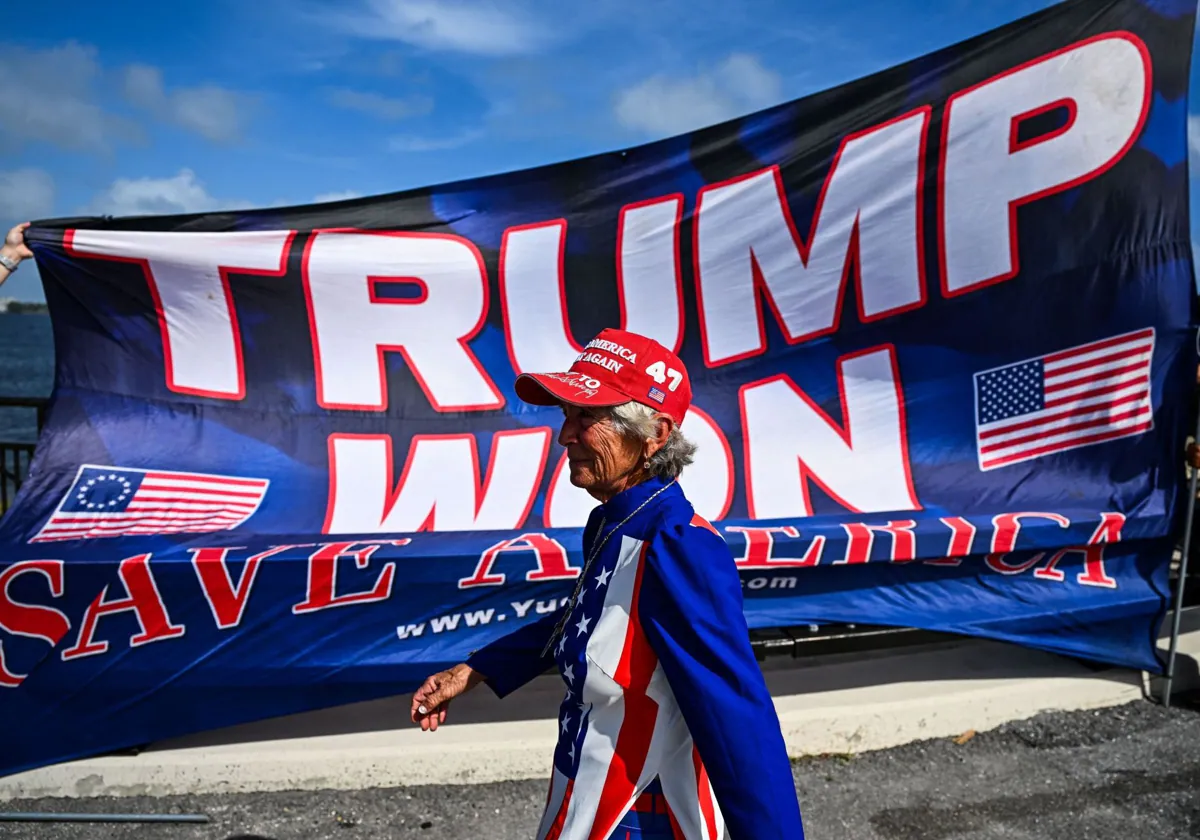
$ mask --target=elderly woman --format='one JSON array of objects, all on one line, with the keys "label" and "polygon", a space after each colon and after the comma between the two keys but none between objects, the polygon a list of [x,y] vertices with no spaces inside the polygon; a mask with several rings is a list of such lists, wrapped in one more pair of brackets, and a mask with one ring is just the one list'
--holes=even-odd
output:
[{"label": "elderly woman", "polygon": [[474,653],[466,662],[428,678],[413,696],[411,718],[425,730],[437,730],[452,699],[484,681],[502,698],[556,664],[568,691],[560,709],[552,782],[537,839],[672,838],[719,840],[726,824],[736,840],[802,840],[803,828],[789,763],[775,710],[749,643],[739,579],[731,554],[716,530],[696,514],[676,481],[696,450],[679,429],[691,402],[691,385],[681,360],[655,340],[612,328],[591,341],[567,373],[526,374],[517,379],[516,394],[529,404],[561,406],[564,418],[558,441],[566,448],[572,482],[600,502],[589,518],[583,535],[584,566],[566,606]]}]

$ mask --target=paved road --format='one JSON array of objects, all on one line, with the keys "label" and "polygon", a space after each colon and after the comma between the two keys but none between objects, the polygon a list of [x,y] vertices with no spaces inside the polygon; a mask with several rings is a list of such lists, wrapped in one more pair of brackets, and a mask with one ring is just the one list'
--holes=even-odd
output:
[{"label": "paved road", "polygon": [[[809,840],[1019,840],[1115,840],[1200,838],[1200,714],[1194,709],[1164,709],[1145,701],[1103,711],[1051,714],[975,736],[961,745],[948,738],[852,757],[826,757],[798,762],[794,768]],[[400,840],[410,838],[468,838],[472,840],[530,840],[546,795],[544,782],[520,782],[461,787],[418,787],[401,789],[79,800],[44,800],[6,803],[0,809],[10,812],[40,810],[206,813],[213,819],[208,826],[153,826],[0,824],[0,837],[15,840],[90,840],[100,838],[151,840],[333,840]]]}]

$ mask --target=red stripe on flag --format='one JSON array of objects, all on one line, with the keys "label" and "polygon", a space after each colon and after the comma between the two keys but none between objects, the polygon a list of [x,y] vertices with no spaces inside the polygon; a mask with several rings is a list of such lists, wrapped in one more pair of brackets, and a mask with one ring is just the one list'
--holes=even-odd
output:
[{"label": "red stripe on flag", "polygon": [[1006,464],[1031,458],[1061,450],[1068,449],[1139,433],[1152,428],[1152,420],[1138,425],[1081,438],[1077,438],[1038,448],[1024,451],[990,461],[984,461],[983,467],[991,467],[1002,466]]},{"label": "red stripe on flag", "polygon": [[195,494],[202,496],[220,496],[233,498],[245,498],[260,499],[264,494],[260,492],[255,493],[203,488],[186,488],[153,486],[144,482],[136,492],[135,496],[147,493],[162,494],[172,494],[182,500]]},{"label": "red stripe on flag", "polygon": [[710,784],[706,769],[695,746],[693,744],[693,761],[697,782],[697,796],[701,813],[707,833],[708,840],[720,840],[717,830],[715,811]]},{"label": "red stripe on flag", "polygon": [[1141,377],[1135,378],[1104,386],[1081,393],[1069,395],[1046,401],[1043,406],[1048,409],[1071,403],[1081,399],[1101,396],[1118,391],[1142,385],[1149,387],[1150,379],[1149,374]]},{"label": "red stripe on flag", "polygon": [[567,781],[564,792],[564,796],[554,820],[549,828],[545,840],[559,840],[565,824],[569,804],[571,800],[573,791],[574,780],[572,779]]},{"label": "red stripe on flag", "polygon": [[182,507],[176,506],[144,506],[140,504],[130,504],[125,511],[138,514],[169,514],[173,516],[183,516],[187,514],[214,514],[227,512],[239,515],[253,511],[257,503],[243,503],[239,502],[226,505],[211,505]]},{"label": "red stripe on flag", "polygon": [[178,530],[202,528],[212,530],[225,530],[237,524],[238,520],[204,520],[162,524],[154,522],[96,523],[51,524],[43,533],[83,534],[82,533],[112,534],[129,532],[135,529],[142,530],[167,532]]},{"label": "red stripe on flag", "polygon": [[1104,371],[1093,375],[1046,386],[1044,390],[1046,394],[1076,387],[1093,382],[1114,378],[1129,373],[1141,371],[1149,365],[1148,361]]},{"label": "red stripe on flag", "polygon": [[587,840],[606,840],[632,802],[638,781],[648,754],[657,718],[658,704],[645,694],[658,662],[641,625],[638,609],[639,595],[649,545],[645,544],[640,551],[630,605],[630,611],[622,654],[613,679],[628,689],[624,693],[624,718],[617,735],[613,756],[599,797],[595,817]]},{"label": "red stripe on flag", "polygon": [[1145,345],[1126,350],[1122,350],[1114,353],[1062,367],[1056,368],[1052,371],[1047,370],[1047,377],[1056,377],[1073,372],[1103,365],[1140,355],[1148,352],[1153,349],[1151,345]]},{"label": "red stripe on flag", "polygon": [[1092,420],[1052,429],[1048,429],[1029,435],[981,447],[980,452],[985,454],[1046,438],[1104,426],[1108,426],[1126,419],[1131,419],[1149,411],[1149,406],[1140,406],[1115,415],[1102,417]]},{"label": "red stripe on flag", "polygon": [[149,472],[145,474],[144,481],[158,480],[175,482],[186,481],[224,485],[234,485],[257,488],[266,487],[267,481],[260,479],[250,479],[230,478],[193,474]]},{"label": "red stripe on flag", "polygon": [[1001,428],[995,428],[980,432],[980,438],[985,439],[1008,434],[1028,428],[1039,426],[1060,420],[1117,407],[1132,402],[1142,402],[1148,395],[1144,392],[1139,392],[1113,401],[1084,406],[1022,422]]}]

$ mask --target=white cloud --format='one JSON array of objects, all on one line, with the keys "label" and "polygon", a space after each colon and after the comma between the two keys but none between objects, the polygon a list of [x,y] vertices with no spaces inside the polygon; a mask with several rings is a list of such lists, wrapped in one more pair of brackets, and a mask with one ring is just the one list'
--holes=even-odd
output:
[{"label": "white cloud", "polygon": [[765,68],[755,56],[742,53],[733,53],[718,67],[717,76],[727,90],[740,96],[743,101],[756,108],[778,102],[783,94],[780,75]]},{"label": "white cloud", "polygon": [[151,109],[160,107],[166,100],[161,71],[154,67],[147,65],[136,64],[125,67],[123,83],[123,92],[126,99],[131,103],[140,107]]},{"label": "white cloud", "polygon": [[390,138],[388,142],[388,147],[391,152],[412,153],[446,150],[462,147],[482,137],[484,133],[481,129],[473,129],[453,135],[442,137],[426,137],[414,135],[397,135]]},{"label": "white cloud", "polygon": [[328,203],[349,200],[361,197],[361,193],[351,190],[339,191],[319,194],[312,199],[313,203]]},{"label": "white cloud", "polygon": [[[53,211],[55,195],[55,184],[50,174],[40,169],[24,168],[16,170],[0,171],[0,220],[15,220],[26,221],[49,216]],[[5,230],[9,229],[4,225],[0,225]]]},{"label": "white cloud", "polygon": [[182,214],[248,208],[250,204],[244,201],[220,200],[209,194],[203,183],[198,180],[192,170],[185,168],[170,178],[119,178],[105,191],[95,196],[84,212],[101,215],[125,216],[134,215],[159,215]]},{"label": "white cloud", "polygon": [[175,88],[169,91],[165,87],[161,71],[157,68],[149,65],[136,64],[125,67],[123,85],[124,97],[132,104],[145,110],[159,118],[218,143],[232,142],[240,137],[242,128],[242,112],[249,104],[249,100],[239,93],[213,85]]},{"label": "white cloud", "polygon": [[407,117],[424,115],[432,111],[434,103],[430,97],[418,95],[406,98],[393,98],[370,92],[366,92],[343,88],[330,88],[325,91],[326,100],[332,105],[339,108],[361,112],[388,121],[396,121]]},{"label": "white cloud", "polygon": [[119,216],[184,214],[260,208],[291,207],[300,205],[343,201],[361,197],[361,193],[352,190],[334,191],[316,195],[308,202],[282,197],[267,201],[224,200],[213,196],[191,169],[183,168],[174,176],[163,178],[124,178],[115,180],[109,188],[98,194],[80,213]]},{"label": "white cloud", "polygon": [[778,74],[765,68],[755,56],[735,52],[714,68],[688,77],[672,77],[661,74],[654,75],[620,92],[616,97],[614,108],[617,119],[623,126],[655,136],[668,136],[715,124],[778,102],[782,94],[781,80]]},{"label": "white cloud", "polygon": [[101,72],[95,49],[72,41],[59,46],[42,50],[30,49],[10,44],[0,46],[0,138],[18,146],[33,142],[44,142],[74,150],[102,151],[108,149],[115,139],[135,140],[140,136],[137,127],[128,121],[106,112],[98,105],[92,87]]},{"label": "white cloud", "polygon": [[510,55],[535,52],[553,39],[553,31],[533,15],[523,13],[512,0],[362,0],[355,9],[341,6],[327,10],[322,16],[325,21],[349,33],[363,38],[398,41],[427,49],[485,55]]},{"label": "white cloud", "polygon": [[171,95],[171,112],[177,124],[214,142],[229,142],[240,138],[242,127],[242,97],[237,93],[212,85],[177,89]]}]

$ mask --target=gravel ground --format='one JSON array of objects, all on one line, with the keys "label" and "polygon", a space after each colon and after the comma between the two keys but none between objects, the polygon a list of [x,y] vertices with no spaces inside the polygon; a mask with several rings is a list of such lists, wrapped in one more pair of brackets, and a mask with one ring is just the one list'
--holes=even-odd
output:
[{"label": "gravel ground", "polygon": [[[793,767],[809,840],[970,840],[1032,838],[1056,840],[1200,839],[1200,716],[1195,707],[1164,709],[1148,701],[1100,711],[1047,714],[965,739],[932,740],[857,756],[829,756],[798,761]],[[519,782],[460,787],[420,787],[393,789],[77,800],[45,799],[4,803],[0,811],[206,813],[212,818],[208,826],[0,823],[0,837],[16,840],[91,840],[95,838],[154,840],[393,840],[440,837],[479,840],[530,840],[546,795],[544,782]]]}]

